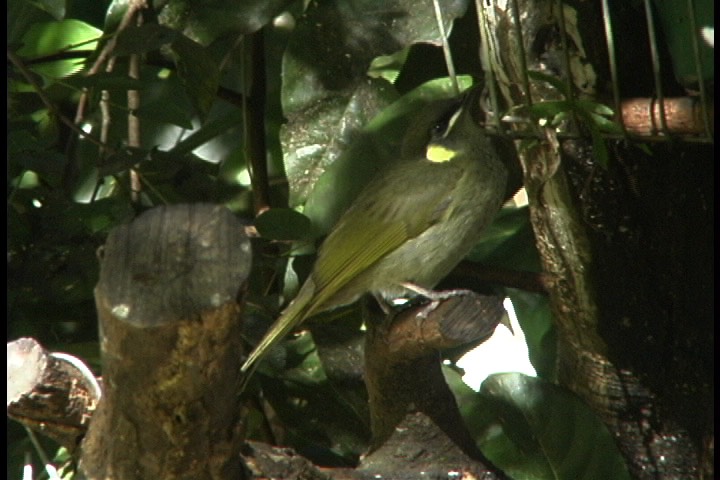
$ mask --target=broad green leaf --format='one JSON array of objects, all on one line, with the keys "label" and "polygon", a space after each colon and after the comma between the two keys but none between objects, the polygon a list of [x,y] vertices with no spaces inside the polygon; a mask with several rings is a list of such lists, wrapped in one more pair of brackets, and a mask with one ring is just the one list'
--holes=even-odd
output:
[{"label": "broad green leaf", "polygon": [[124,199],[117,197],[113,197],[86,204],[73,204],[67,208],[67,216],[73,216],[80,219],[87,231],[93,233],[107,233],[112,228],[123,223],[128,221],[133,218],[134,212],[132,208]]},{"label": "broad green leaf", "polygon": [[190,102],[185,95],[181,95],[173,102],[168,102],[163,99],[143,102],[140,107],[134,112],[136,116],[142,119],[175,125],[185,129],[192,129],[193,125],[192,122],[193,114]]},{"label": "broad green leaf", "polygon": [[601,115],[594,113],[590,113],[591,120],[601,132],[613,133],[618,134],[622,134],[623,132],[622,127],[618,123],[613,120]]},{"label": "broad green leaf", "polygon": [[13,160],[24,166],[27,170],[33,172],[51,187],[56,187],[60,186],[66,165],[67,161],[66,156],[51,150],[43,149],[41,150],[35,150],[19,152],[13,155]]},{"label": "broad green leaf", "polygon": [[604,168],[608,168],[609,158],[609,153],[604,139],[596,125],[592,123],[589,129],[592,138],[593,150],[593,157],[597,164]]},{"label": "broad green leaf", "polygon": [[[90,25],[74,19],[69,19],[56,22],[45,22],[32,25],[22,39],[23,45],[18,52],[20,56],[32,59],[36,59],[65,51],[91,51],[95,49],[98,38],[102,35],[101,31]],[[30,66],[32,70],[51,79],[61,78],[78,71],[83,67],[84,58],[68,60],[55,60],[45,63],[36,63]]]},{"label": "broad green leaf", "polygon": [[[390,2],[375,0],[365,1],[351,0],[347,2],[327,2],[311,3],[306,12],[298,21],[288,43],[282,66],[282,107],[288,122],[283,131],[282,139],[286,172],[290,185],[290,205],[294,207],[303,203],[314,183],[326,168],[342,154],[360,128],[391,101],[392,92],[389,84],[380,80],[368,83],[368,70],[372,61],[378,56],[391,55],[418,42],[440,42],[432,1],[394,0]],[[448,32],[453,20],[465,12],[467,5],[465,0],[443,2],[443,16]]]},{"label": "broad green leaf", "polygon": [[40,22],[54,21],[58,21],[63,18],[55,16],[58,10],[54,9],[45,9],[46,5],[38,4],[25,0],[9,0],[6,4],[7,24],[6,39],[8,48],[15,50],[21,46],[22,42],[22,37],[27,34],[31,26]]},{"label": "broad green leaf", "polygon": [[172,49],[176,56],[177,72],[186,90],[187,95],[193,104],[201,119],[205,119],[215,99],[220,79],[220,73],[219,66],[203,46],[184,36],[179,36],[172,44]]},{"label": "broad green leaf", "polygon": [[529,357],[533,366],[540,377],[551,381],[556,377],[557,360],[556,356],[557,344],[557,336],[547,296],[543,294],[531,293],[526,291],[514,289],[507,289],[507,293],[511,300],[519,322],[523,331],[528,348]]},{"label": "broad green leaf", "polygon": [[630,479],[626,465],[609,431],[591,410],[575,396],[562,388],[540,379],[515,373],[491,375],[482,385],[481,394],[486,400],[478,400],[477,408],[487,409],[495,419],[487,429],[481,445],[484,454],[494,463],[516,480],[531,479],[583,480]]},{"label": "broad green leaf", "polygon": [[608,117],[612,117],[614,115],[614,111],[609,107],[603,104],[593,101],[582,99],[576,100],[576,105],[580,108],[590,113],[601,115]]},{"label": "broad green leaf", "polygon": [[409,48],[405,48],[393,54],[387,55],[382,55],[377,57],[372,61],[367,74],[372,78],[382,78],[391,83],[395,83],[404,65],[409,53]]},{"label": "broad green leaf", "polygon": [[[283,90],[283,107],[287,114],[307,108],[324,98],[357,87],[359,83],[366,81],[366,73],[373,59],[382,55],[389,55],[418,42],[441,43],[432,0],[403,0],[381,1],[349,0],[345,2],[324,2],[312,3],[304,16],[300,19],[288,45],[283,64],[284,79]],[[449,31],[453,20],[463,15],[469,2],[462,0],[444,1],[442,10],[445,27]]]},{"label": "broad green leaf", "polygon": [[535,244],[534,236],[529,220],[528,207],[505,207],[498,213],[493,222],[483,232],[479,242],[468,256],[469,260],[491,265],[500,265],[506,268],[529,272],[540,271],[539,256]]},{"label": "broad green leaf", "polygon": [[243,35],[255,32],[267,24],[289,4],[292,0],[212,0],[199,2],[191,0],[169,0],[163,4],[163,8],[159,12],[159,22],[180,32],[206,47],[219,38],[231,34],[239,34]]},{"label": "broad green leaf", "polygon": [[297,240],[305,238],[309,236],[311,228],[311,224],[308,218],[292,209],[274,208],[263,213],[255,219],[255,225],[259,233],[265,238],[275,240]]},{"label": "broad green leaf", "polygon": [[[699,32],[692,32],[693,24],[686,0],[654,0],[652,3],[656,11],[655,20],[669,51],[675,76],[680,83],[687,88],[695,90],[699,80],[711,83],[714,79],[714,68],[715,62],[714,45],[702,40]],[[694,0],[692,4],[694,9],[695,24],[699,30],[710,28],[714,36],[714,10],[715,2],[711,0]],[[694,47],[692,37],[697,34],[698,51],[700,62],[700,79],[698,77],[698,65],[696,65]]]},{"label": "broad green leaf", "polygon": [[283,144],[285,170],[290,189],[289,204],[294,207],[305,202],[316,181],[329,165],[332,165],[345,150],[356,142],[361,135],[361,128],[383,108],[397,97],[394,92],[384,80],[364,82],[346,96],[327,98],[310,108],[292,113],[285,113],[290,121],[281,128],[281,140]]},{"label": "broad green leaf", "polygon": [[150,23],[123,29],[117,36],[114,54],[121,56],[133,54],[142,54],[157,50],[166,45],[170,44],[176,40],[179,36],[178,32],[169,28],[154,23]]}]

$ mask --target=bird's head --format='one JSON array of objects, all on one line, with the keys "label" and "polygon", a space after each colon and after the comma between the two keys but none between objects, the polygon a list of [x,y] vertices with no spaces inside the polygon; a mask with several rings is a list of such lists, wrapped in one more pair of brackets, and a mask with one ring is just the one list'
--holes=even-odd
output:
[{"label": "bird's head", "polygon": [[438,101],[431,104],[422,111],[418,115],[409,127],[403,142],[403,158],[424,158],[430,161],[439,163],[449,161],[461,153],[478,150],[479,144],[488,142],[480,126],[482,115],[479,103],[481,89],[476,86],[469,89],[457,98]]}]

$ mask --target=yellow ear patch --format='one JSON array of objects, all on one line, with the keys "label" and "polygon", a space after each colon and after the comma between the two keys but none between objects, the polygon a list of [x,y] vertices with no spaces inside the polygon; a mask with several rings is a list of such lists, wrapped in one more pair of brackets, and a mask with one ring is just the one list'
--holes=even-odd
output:
[{"label": "yellow ear patch", "polygon": [[426,150],[426,157],[428,161],[439,163],[449,161],[453,159],[457,155],[457,151],[449,149],[447,147],[440,145],[430,143]]}]

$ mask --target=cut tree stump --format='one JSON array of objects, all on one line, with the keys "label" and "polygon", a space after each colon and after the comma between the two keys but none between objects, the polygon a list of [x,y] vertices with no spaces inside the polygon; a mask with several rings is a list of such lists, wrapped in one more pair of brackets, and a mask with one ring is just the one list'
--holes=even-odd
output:
[{"label": "cut tree stump", "polygon": [[81,446],[80,468],[89,479],[220,479],[243,478],[240,454],[242,440],[240,399],[238,393],[242,347],[240,315],[245,282],[251,266],[251,247],[242,224],[224,207],[205,204],[158,207],[143,214],[133,221],[112,231],[101,253],[100,277],[95,293],[100,325],[103,368],[103,395]]}]

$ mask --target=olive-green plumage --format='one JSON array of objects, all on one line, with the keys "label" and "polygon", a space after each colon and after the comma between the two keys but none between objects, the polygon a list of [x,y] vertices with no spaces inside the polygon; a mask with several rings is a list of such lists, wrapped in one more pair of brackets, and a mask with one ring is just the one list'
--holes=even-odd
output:
[{"label": "olive-green plumage", "polygon": [[456,266],[476,243],[482,230],[490,223],[504,201],[507,188],[508,168],[499,155],[493,141],[478,126],[479,108],[476,87],[458,99],[434,103],[418,116],[405,135],[401,157],[369,183],[339,220],[321,246],[311,273],[294,300],[290,303],[247,359],[241,370],[247,374],[271,347],[305,319],[317,313],[354,302],[366,292],[389,300],[408,293],[402,284],[410,283],[428,289],[432,288]]}]

